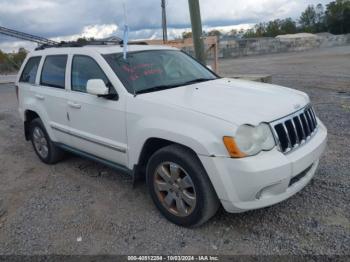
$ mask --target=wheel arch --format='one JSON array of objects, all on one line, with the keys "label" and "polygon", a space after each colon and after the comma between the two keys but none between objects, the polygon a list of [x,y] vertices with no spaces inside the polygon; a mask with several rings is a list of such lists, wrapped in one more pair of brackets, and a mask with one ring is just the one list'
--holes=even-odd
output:
[{"label": "wheel arch", "polygon": [[30,140],[29,132],[30,124],[33,120],[38,118],[41,119],[39,115],[39,114],[32,110],[26,110],[24,113],[24,128],[25,138],[27,141]]},{"label": "wheel arch", "polygon": [[151,137],[146,140],[143,145],[139,155],[138,158],[137,163],[134,168],[134,175],[139,178],[144,178],[145,176],[145,172],[148,161],[154,153],[163,148],[170,145],[177,145],[183,147],[187,149],[201,162],[196,152],[191,148],[183,144],[173,141],[157,137]]},{"label": "wheel arch", "polygon": [[[147,166],[146,181],[152,198],[158,208],[166,218],[179,225],[193,227],[198,226],[210,219],[217,211],[220,205],[220,201],[211,180],[197,154],[192,150],[186,146],[175,143],[163,148],[152,156]],[[199,197],[196,203],[191,206],[193,213],[185,214],[186,218],[176,217],[171,211],[172,207],[163,204],[164,198],[157,193],[157,186],[155,186],[154,179],[157,173],[157,170],[160,164],[172,165],[170,163],[174,163],[183,169],[183,172],[190,177],[193,189],[192,193],[197,192]],[[183,179],[183,176],[179,176],[170,182],[166,179],[163,181],[169,185],[168,189],[162,187],[161,191],[167,191],[169,196],[174,196],[176,193],[176,198],[172,197],[173,201],[176,199],[183,199],[181,195],[187,187],[182,188],[179,181]],[[177,200],[175,206],[179,207]]]}]

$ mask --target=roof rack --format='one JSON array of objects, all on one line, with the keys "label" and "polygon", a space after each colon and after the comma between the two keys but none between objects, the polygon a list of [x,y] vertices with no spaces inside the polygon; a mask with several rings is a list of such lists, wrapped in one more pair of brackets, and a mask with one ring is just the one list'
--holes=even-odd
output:
[{"label": "roof rack", "polygon": [[[55,44],[44,44],[36,48],[35,50],[43,50],[49,48],[54,48],[75,47],[81,47],[95,45],[105,45],[103,46],[110,45],[118,45],[123,46],[123,40],[117,37],[114,37],[113,40],[105,40],[103,39],[99,40],[79,41],[73,41],[67,42],[63,41],[59,43]],[[145,42],[140,41],[136,41],[134,42],[130,42],[127,44],[132,45],[149,45]]]},{"label": "roof rack", "polygon": [[102,40],[82,41],[73,41],[67,42],[63,41],[59,43],[55,44],[44,44],[36,48],[35,50],[43,50],[49,48],[55,48],[74,47],[82,47],[92,45],[120,45],[122,42],[121,38],[120,40],[116,40],[110,41]]}]

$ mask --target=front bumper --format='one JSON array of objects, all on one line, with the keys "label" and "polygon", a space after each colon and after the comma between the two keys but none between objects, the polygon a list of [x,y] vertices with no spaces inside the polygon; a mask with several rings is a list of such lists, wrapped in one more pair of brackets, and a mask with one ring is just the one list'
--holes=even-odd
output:
[{"label": "front bumper", "polygon": [[213,157],[199,156],[211,180],[219,198],[226,211],[236,213],[266,207],[280,202],[294,195],[306,186],[315,174],[320,158],[325,149],[327,141],[327,130],[319,119],[319,126],[318,131],[310,141],[290,154],[284,154],[275,149],[268,152],[263,152],[256,156],[239,159],[235,159],[220,157]]}]

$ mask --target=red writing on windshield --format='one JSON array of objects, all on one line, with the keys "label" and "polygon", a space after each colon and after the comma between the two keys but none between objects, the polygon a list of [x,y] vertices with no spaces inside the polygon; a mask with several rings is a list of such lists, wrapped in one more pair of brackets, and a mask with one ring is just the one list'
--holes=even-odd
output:
[{"label": "red writing on windshield", "polygon": [[131,67],[127,65],[123,65],[122,68],[125,71],[129,74],[129,78],[131,81],[135,81],[141,77],[143,76],[147,76],[159,74],[162,74],[162,69],[152,69],[153,64],[140,64]]},{"label": "red writing on windshield", "polygon": [[162,72],[162,70],[160,69],[149,69],[151,70],[146,70],[143,72],[145,76],[150,75],[157,74],[161,74]]},{"label": "red writing on windshield", "polygon": [[152,64],[138,64],[140,65],[136,65],[131,67],[127,65],[123,65],[122,67],[126,72],[133,73],[137,71],[139,69],[148,67],[152,67],[154,65]]}]

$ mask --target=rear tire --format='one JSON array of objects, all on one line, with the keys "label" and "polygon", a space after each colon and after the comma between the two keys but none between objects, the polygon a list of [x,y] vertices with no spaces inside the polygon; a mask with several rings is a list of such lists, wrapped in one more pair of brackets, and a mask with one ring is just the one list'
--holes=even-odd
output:
[{"label": "rear tire", "polygon": [[147,180],[147,184],[153,201],[162,214],[170,221],[178,225],[186,227],[197,227],[209,220],[213,216],[215,215],[220,205],[219,200],[208,176],[198,157],[190,150],[179,145],[170,145],[159,150],[151,157],[148,163],[146,176]]},{"label": "rear tire", "polygon": [[61,160],[64,155],[63,151],[54,144],[51,140],[42,122],[39,118],[35,118],[30,124],[29,131],[30,139],[32,143],[34,149],[37,155],[41,161],[47,164],[54,164]]}]

